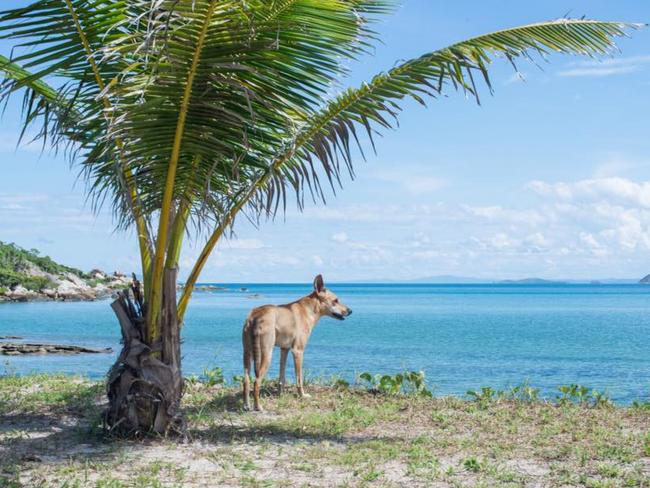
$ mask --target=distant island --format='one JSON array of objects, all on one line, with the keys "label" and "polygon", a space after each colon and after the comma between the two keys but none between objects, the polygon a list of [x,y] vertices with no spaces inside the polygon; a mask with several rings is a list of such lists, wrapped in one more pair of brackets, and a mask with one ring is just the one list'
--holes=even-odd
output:
[{"label": "distant island", "polygon": [[[609,277],[592,279],[591,278],[577,279],[546,279],[533,277],[518,279],[514,279],[482,278],[450,275],[433,275],[431,276],[408,279],[364,279],[339,281],[340,284],[424,284],[436,285],[454,284],[480,285],[507,284],[560,284],[567,285],[574,284],[611,285],[634,284],[639,283],[638,279],[614,278]],[[650,283],[650,274],[644,280],[643,283]]]},{"label": "distant island", "polygon": [[48,256],[42,256],[37,249],[26,250],[12,243],[5,243],[0,240],[0,301],[64,300],[88,301],[111,296],[117,290],[125,288],[132,281],[128,276],[117,272],[109,274],[97,269],[86,273],[78,269],[57,263]]},{"label": "distant island", "polygon": [[524,278],[526,279],[514,280],[502,280],[497,283],[504,284],[524,284],[522,285],[529,284],[568,284],[564,281],[559,281],[549,280],[537,278]]},{"label": "distant island", "polygon": [[641,284],[650,284],[650,274],[647,275],[638,282]]}]

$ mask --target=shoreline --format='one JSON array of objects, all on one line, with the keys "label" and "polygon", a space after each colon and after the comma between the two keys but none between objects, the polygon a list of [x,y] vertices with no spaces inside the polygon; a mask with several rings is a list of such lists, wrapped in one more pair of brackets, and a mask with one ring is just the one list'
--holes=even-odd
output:
[{"label": "shoreline", "polygon": [[[404,371],[396,374],[379,374],[371,375],[377,379],[370,383],[360,378],[367,373],[358,374],[355,379],[350,381],[338,375],[327,377],[307,378],[305,384],[312,388],[337,388],[380,396],[420,396],[439,400],[450,399],[488,404],[492,402],[517,401],[540,403],[557,406],[572,404],[597,407],[609,407],[617,409],[640,408],[650,409],[650,396],[619,400],[611,397],[607,388],[599,389],[577,382],[557,385],[549,391],[545,393],[532,382],[525,380],[513,386],[501,387],[484,385],[461,392],[439,392],[435,384],[423,383],[419,394],[408,381],[396,388],[387,387],[381,388],[377,386],[380,378],[394,378],[401,375],[421,374],[424,379],[424,372]],[[105,374],[89,375],[76,372],[31,370],[25,373],[18,373],[13,370],[9,361],[16,359],[43,356],[43,354],[29,354],[4,356],[0,352],[0,361],[5,361],[4,370],[0,369],[0,380],[9,378],[22,379],[29,379],[33,377],[78,379],[93,384],[104,384]],[[194,373],[182,376],[186,384],[206,382],[210,383],[215,372],[220,387],[233,391],[241,391],[240,375],[236,375],[231,379],[227,379],[220,367],[205,368],[201,374]],[[114,353],[116,349],[109,347],[92,347],[63,345],[64,348],[72,347],[81,349],[76,352],[47,355],[53,357],[85,355],[94,356]],[[265,388],[273,388],[277,383],[277,378],[271,377],[264,380]]]}]

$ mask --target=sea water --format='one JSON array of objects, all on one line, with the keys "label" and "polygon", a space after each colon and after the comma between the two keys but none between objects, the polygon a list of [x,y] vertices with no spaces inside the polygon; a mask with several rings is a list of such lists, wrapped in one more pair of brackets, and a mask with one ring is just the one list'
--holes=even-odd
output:
[{"label": "sea water", "polygon": [[[557,385],[577,383],[608,392],[614,400],[622,403],[650,399],[650,285],[515,285],[343,284],[329,286],[355,313],[344,322],[324,317],[314,330],[305,354],[305,373],[311,379],[339,376],[351,381],[361,372],[393,374],[405,370],[424,370],[429,385],[437,395],[458,394],[485,386],[502,389],[528,381],[549,398],[557,394]],[[87,354],[71,356],[0,356],[0,373],[61,372],[103,378],[120,350],[120,329],[107,301],[90,302],[45,302],[0,304],[0,336],[16,335],[28,341],[83,345],[93,347],[113,347],[114,354]],[[182,332],[183,373],[201,375],[205,368],[222,367],[227,379],[242,373],[241,328],[249,309],[267,303],[286,303],[311,292],[309,284],[221,284],[227,289],[194,293]],[[279,353],[276,349],[270,376],[277,376]],[[292,381],[292,362],[287,368]]]}]

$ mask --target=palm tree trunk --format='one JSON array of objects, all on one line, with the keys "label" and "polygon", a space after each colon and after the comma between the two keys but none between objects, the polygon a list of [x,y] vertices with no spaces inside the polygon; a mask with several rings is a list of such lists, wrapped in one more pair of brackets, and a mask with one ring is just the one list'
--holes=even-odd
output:
[{"label": "palm tree trunk", "polygon": [[108,373],[107,390],[109,405],[104,415],[104,426],[111,433],[126,435],[141,435],[149,433],[167,434],[184,431],[184,422],[179,412],[180,403],[183,391],[183,379],[181,374],[180,331],[176,309],[176,285],[177,269],[166,269],[164,274],[162,296],[163,306],[160,318],[161,341],[153,345],[147,342],[146,319],[146,309],[140,284],[135,278],[131,289],[121,293],[111,305],[121,325],[123,348],[117,360]]}]

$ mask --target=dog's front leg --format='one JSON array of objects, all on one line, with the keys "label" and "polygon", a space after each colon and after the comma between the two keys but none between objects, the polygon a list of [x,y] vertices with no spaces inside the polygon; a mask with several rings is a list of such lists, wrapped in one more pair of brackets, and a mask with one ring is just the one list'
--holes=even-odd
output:
[{"label": "dog's front leg", "polygon": [[304,392],[302,368],[303,356],[304,351],[300,350],[293,350],[293,355],[295,368],[296,378],[296,383],[299,395],[303,398],[307,398],[311,396]]},{"label": "dog's front leg", "polygon": [[281,348],[280,366],[279,381],[279,386],[280,394],[282,395],[284,391],[286,374],[286,365],[289,349]]}]

